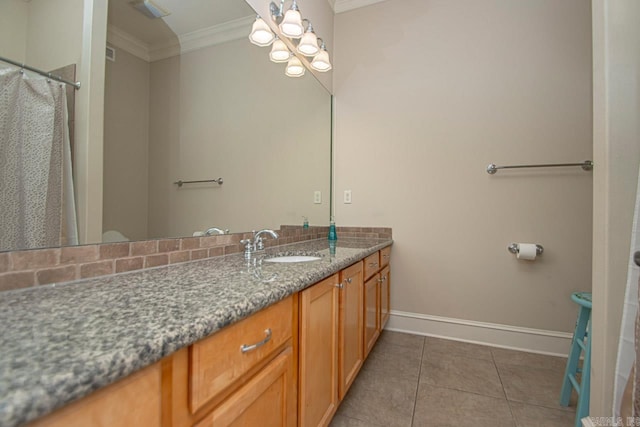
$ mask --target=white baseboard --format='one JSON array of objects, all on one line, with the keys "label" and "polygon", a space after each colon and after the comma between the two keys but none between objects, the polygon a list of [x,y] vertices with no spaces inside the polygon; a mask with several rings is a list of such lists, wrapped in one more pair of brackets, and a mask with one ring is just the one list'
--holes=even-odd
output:
[{"label": "white baseboard", "polygon": [[395,331],[442,338],[510,349],[557,356],[567,357],[571,344],[572,334],[568,333],[473,321],[392,310],[386,329]]}]

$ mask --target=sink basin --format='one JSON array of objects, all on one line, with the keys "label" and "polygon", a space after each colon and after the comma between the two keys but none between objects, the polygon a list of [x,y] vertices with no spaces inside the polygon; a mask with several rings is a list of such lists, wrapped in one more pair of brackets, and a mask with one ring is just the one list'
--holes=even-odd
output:
[{"label": "sink basin", "polygon": [[292,263],[307,262],[319,260],[321,259],[321,257],[315,256],[295,255],[290,256],[277,256],[270,258],[264,259],[264,262],[281,263]]}]

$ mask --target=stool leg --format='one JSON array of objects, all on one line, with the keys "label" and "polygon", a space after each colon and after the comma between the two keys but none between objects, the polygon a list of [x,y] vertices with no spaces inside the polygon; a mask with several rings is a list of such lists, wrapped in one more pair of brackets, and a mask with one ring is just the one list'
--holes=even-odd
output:
[{"label": "stool leg", "polygon": [[585,345],[585,354],[583,363],[578,402],[576,410],[576,416],[575,427],[582,427],[581,419],[589,415],[590,383],[590,370],[591,348],[591,329],[589,323],[589,334],[587,337]]},{"label": "stool leg", "polygon": [[560,398],[560,405],[564,406],[568,406],[569,404],[573,387],[569,378],[570,374],[576,375],[578,368],[578,363],[581,353],[581,349],[576,341],[583,340],[586,332],[587,324],[589,320],[589,312],[590,310],[585,307],[580,307],[570,350],[561,391]]}]

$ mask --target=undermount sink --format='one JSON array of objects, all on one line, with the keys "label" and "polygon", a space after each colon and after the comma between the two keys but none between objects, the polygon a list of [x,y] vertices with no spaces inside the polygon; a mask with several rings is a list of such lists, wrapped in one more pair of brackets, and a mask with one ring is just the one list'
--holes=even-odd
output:
[{"label": "undermount sink", "polygon": [[264,259],[264,262],[281,263],[294,263],[305,262],[316,261],[321,259],[321,257],[315,256],[295,255],[290,256],[277,256],[270,258]]}]

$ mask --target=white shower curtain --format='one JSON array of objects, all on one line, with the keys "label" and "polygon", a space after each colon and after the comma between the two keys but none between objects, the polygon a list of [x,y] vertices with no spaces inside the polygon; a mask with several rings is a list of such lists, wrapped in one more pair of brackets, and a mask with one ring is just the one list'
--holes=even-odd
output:
[{"label": "white shower curtain", "polygon": [[[632,414],[621,414],[621,405],[629,379],[633,382],[632,386],[634,404],[638,396],[636,388],[640,385],[636,382],[640,377],[640,362],[638,329],[640,325],[638,315],[638,306],[640,294],[640,271],[633,261],[633,255],[635,251],[640,250],[640,174],[638,176],[637,193],[631,239],[626,289],[618,351],[614,385],[613,416],[618,417]],[[634,364],[636,368],[635,378],[630,378]],[[633,413],[636,417],[640,416],[638,413]]]},{"label": "white shower curtain", "polygon": [[31,77],[15,69],[0,69],[0,250],[28,249],[78,243],[75,204],[71,171],[71,161],[65,88],[63,84],[40,77]]}]

